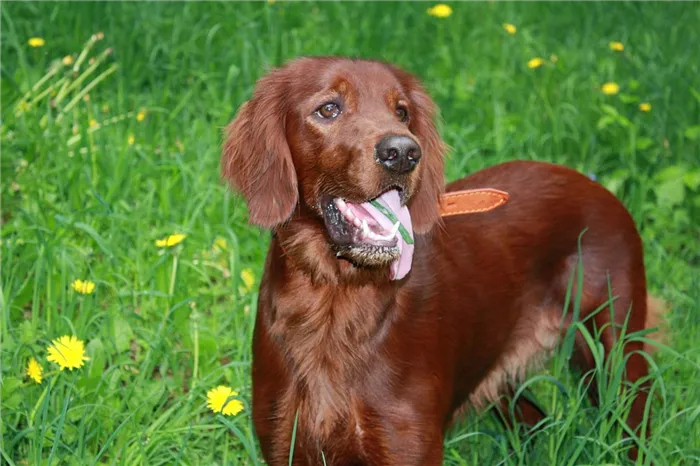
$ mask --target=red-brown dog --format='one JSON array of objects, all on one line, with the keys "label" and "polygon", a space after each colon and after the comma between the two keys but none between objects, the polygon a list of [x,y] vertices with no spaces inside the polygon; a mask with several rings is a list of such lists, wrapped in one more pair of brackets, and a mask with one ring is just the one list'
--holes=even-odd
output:
[{"label": "red-brown dog", "polygon": [[[292,432],[297,418],[294,464],[363,465],[440,465],[444,435],[455,413],[465,406],[482,407],[510,392],[527,369],[541,363],[556,347],[571,320],[571,309],[564,310],[567,287],[577,264],[579,235],[584,271],[580,308],[583,319],[609,300],[609,282],[614,296],[614,324],[627,323],[627,333],[644,329],[649,315],[641,241],[630,214],[609,191],[573,170],[547,163],[513,162],[491,167],[445,187],[443,171],[445,147],[433,123],[434,105],[415,77],[393,66],[374,61],[319,57],[298,59],[260,79],[252,97],[229,126],[222,157],[223,173],[247,202],[251,223],[274,231],[261,283],[253,349],[253,419],[266,461],[273,465],[288,464]],[[510,193],[508,203],[496,209],[471,215],[440,216],[439,201],[445,191],[492,187]],[[627,344],[626,379],[633,383],[648,372],[641,341]],[[609,351],[616,337],[608,306],[586,322],[590,328],[603,328],[602,343]],[[638,392],[627,421],[633,430],[641,429],[647,394]],[[535,424],[544,414],[522,397],[518,402],[518,420]],[[574,356],[585,372],[595,364],[587,346],[579,342]]]}]

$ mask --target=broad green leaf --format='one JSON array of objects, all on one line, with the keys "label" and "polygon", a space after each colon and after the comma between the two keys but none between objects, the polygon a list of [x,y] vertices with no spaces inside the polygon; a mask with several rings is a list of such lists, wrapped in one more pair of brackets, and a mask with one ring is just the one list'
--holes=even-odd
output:
[{"label": "broad green leaf", "polygon": [[119,353],[125,352],[129,349],[130,343],[134,336],[133,330],[127,320],[122,316],[117,314],[112,318],[113,326],[113,336],[116,347]]},{"label": "broad green leaf", "polygon": [[678,180],[670,180],[658,184],[654,189],[658,199],[659,204],[664,207],[672,207],[680,204],[683,202],[685,194],[685,187],[683,183]]},{"label": "broad green leaf", "polygon": [[639,150],[644,150],[648,148],[652,145],[654,141],[650,138],[647,137],[643,137],[636,140],[636,149]]},{"label": "broad green leaf", "polygon": [[700,169],[696,169],[683,174],[683,180],[687,187],[693,191],[697,189],[700,185]]},{"label": "broad green leaf", "polygon": [[620,116],[619,115],[619,113],[616,108],[610,105],[604,104],[602,104],[601,107],[604,112],[608,115],[616,117]]},{"label": "broad green leaf", "polygon": [[604,116],[598,121],[597,125],[597,129],[600,130],[604,129],[615,122],[616,120],[614,117],[610,116]]},{"label": "broad green leaf", "polygon": [[686,172],[686,167],[682,165],[672,165],[662,170],[655,176],[656,180],[661,182],[666,181],[681,181],[683,177]]},{"label": "broad green leaf", "polygon": [[700,125],[698,125],[687,128],[684,132],[685,137],[689,139],[694,140],[700,139]]},{"label": "broad green leaf", "polygon": [[628,104],[639,102],[639,97],[635,95],[625,94],[620,94],[619,97],[622,102]]},{"label": "broad green leaf", "polygon": [[690,224],[690,217],[687,210],[683,209],[678,209],[673,212],[673,220],[674,224],[679,225],[686,225]]},{"label": "broad green leaf", "polygon": [[86,345],[86,352],[90,358],[89,365],[89,371],[88,373],[90,378],[95,377],[100,378],[105,370],[105,355],[104,346],[99,338],[94,338]]}]

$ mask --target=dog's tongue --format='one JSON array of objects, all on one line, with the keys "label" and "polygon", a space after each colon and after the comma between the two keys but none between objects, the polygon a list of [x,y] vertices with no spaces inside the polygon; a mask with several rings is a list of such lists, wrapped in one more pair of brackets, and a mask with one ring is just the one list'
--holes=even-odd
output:
[{"label": "dog's tongue", "polygon": [[401,234],[401,230],[397,233],[398,241],[397,245],[400,252],[400,258],[391,264],[391,280],[399,280],[406,276],[411,268],[414,246],[414,238],[410,214],[407,207],[401,205],[399,193],[394,189],[383,194],[375,200],[378,203],[392,214],[395,219],[391,219],[384,213],[370,202],[363,203],[362,207],[387,231],[391,230],[397,219],[401,224],[409,239],[409,241]]}]

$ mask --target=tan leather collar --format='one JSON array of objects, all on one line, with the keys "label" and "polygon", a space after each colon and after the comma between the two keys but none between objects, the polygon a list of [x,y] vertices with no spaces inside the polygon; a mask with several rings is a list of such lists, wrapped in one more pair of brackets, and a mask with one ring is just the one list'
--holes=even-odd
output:
[{"label": "tan leather collar", "polygon": [[507,202],[510,195],[506,192],[490,188],[481,188],[444,193],[439,200],[439,210],[442,217],[483,212],[489,211],[499,207]]}]

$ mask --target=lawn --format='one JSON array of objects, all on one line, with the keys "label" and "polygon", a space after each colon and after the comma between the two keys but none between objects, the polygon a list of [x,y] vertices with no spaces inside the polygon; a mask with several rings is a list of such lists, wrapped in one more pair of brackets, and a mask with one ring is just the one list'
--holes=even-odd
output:
[{"label": "lawn", "polygon": [[[451,3],[452,15],[437,18],[426,13],[433,3],[285,2],[241,3],[2,2],[2,144],[1,415],[1,463],[10,465],[79,464],[261,464],[250,417],[250,342],[256,309],[257,287],[269,234],[248,225],[245,205],[227,189],[218,172],[222,130],[266,70],[298,55],[340,54],[389,60],[420,76],[440,109],[440,131],[452,149],[445,174],[449,180],[509,159],[538,159],[566,164],[594,178],[618,195],[631,211],[644,237],[649,290],[669,302],[667,345],[655,354],[653,438],[648,440],[639,464],[677,465],[700,464],[700,134],[700,3]],[[626,448],[616,416],[625,408],[612,380],[597,409],[586,402],[581,385],[555,360],[547,377],[535,376],[528,383],[551,415],[536,435],[505,431],[490,414],[470,415],[451,430],[445,443],[445,465],[583,465],[626,464]],[[62,371],[51,343],[62,336],[76,336],[89,359]],[[232,387],[244,409],[233,416],[214,413],[207,405],[207,392],[220,385]],[[28,376],[26,369],[32,357],[41,368],[41,384]]]}]

